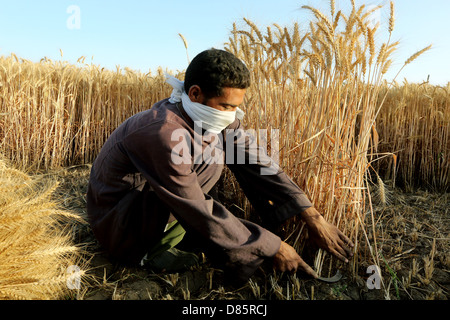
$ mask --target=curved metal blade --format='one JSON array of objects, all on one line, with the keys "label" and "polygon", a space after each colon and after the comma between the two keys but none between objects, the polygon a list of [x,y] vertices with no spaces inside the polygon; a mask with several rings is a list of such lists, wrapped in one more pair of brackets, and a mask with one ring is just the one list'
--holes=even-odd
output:
[{"label": "curved metal blade", "polygon": [[342,277],[342,275],[338,269],[336,273],[333,277],[328,278],[324,277],[319,277],[316,279],[326,282],[331,283],[338,282]]}]

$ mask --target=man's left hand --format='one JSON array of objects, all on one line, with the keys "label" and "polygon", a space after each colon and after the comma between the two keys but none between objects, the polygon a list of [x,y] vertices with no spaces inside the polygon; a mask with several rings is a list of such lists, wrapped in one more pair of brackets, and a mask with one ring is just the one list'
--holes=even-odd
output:
[{"label": "man's left hand", "polygon": [[326,221],[314,207],[310,207],[302,213],[302,217],[308,228],[309,238],[320,248],[329,252],[344,262],[348,262],[348,260],[353,254],[351,248],[355,247],[350,239],[346,236],[334,225]]}]

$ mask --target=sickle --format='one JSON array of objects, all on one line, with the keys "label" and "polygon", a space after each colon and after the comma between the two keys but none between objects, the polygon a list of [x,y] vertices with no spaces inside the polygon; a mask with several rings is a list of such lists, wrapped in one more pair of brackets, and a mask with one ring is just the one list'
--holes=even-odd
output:
[{"label": "sickle", "polygon": [[323,282],[334,283],[339,281],[342,277],[342,275],[338,269],[336,273],[333,277],[328,278],[324,277],[319,277],[316,279],[323,281]]}]

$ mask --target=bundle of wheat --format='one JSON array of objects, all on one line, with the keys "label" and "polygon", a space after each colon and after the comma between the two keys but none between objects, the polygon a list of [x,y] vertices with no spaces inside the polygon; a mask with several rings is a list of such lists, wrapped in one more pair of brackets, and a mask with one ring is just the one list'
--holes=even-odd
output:
[{"label": "bundle of wheat", "polygon": [[57,299],[73,296],[70,289],[80,289],[85,272],[83,259],[81,253],[81,247],[73,244],[70,229],[65,228],[63,222],[81,220],[78,216],[59,208],[52,195],[57,185],[55,181],[44,179],[34,178],[18,170],[10,168],[0,161],[0,299]]}]

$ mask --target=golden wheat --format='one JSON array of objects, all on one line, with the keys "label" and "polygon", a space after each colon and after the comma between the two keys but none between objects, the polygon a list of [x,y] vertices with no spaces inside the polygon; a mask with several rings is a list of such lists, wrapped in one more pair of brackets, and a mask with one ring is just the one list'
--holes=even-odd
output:
[{"label": "golden wheat", "polygon": [[137,112],[150,108],[153,103],[170,94],[169,88],[165,85],[162,69],[155,75],[138,73],[125,68],[123,70],[118,67],[116,73],[94,65],[86,65],[76,66],[44,59],[37,63],[18,58],[13,54],[11,57],[0,57],[0,148],[1,152],[18,166],[23,168],[46,169],[73,164],[88,163],[92,161],[108,136],[125,118]]},{"label": "golden wheat", "polygon": [[427,51],[431,49],[432,45],[430,45],[418,51],[412,55],[405,61],[405,65],[407,65],[414,61],[415,60],[421,55]]},{"label": "golden wheat", "polygon": [[59,299],[73,296],[67,284],[71,276],[66,270],[71,266],[77,264],[80,268],[79,277],[84,279],[84,262],[81,252],[81,248],[73,243],[71,231],[61,223],[60,218],[61,213],[65,218],[72,214],[59,208],[52,195],[56,186],[55,181],[45,180],[29,176],[0,162],[0,182],[3,188],[0,197],[0,299]]},{"label": "golden wheat", "polygon": [[[235,25],[232,33],[240,34],[241,38],[231,38],[225,48],[242,58],[252,70],[253,85],[250,89],[251,103],[247,109],[246,126],[254,128],[278,128],[280,132],[280,153],[281,165],[307,193],[327,219],[335,223],[354,239],[359,242],[360,228],[364,228],[364,220],[360,215],[370,201],[367,191],[369,186],[367,169],[377,161],[380,141],[386,136],[378,134],[379,126],[387,124],[383,121],[377,122],[375,118],[386,111],[382,108],[388,90],[383,77],[392,65],[392,55],[398,47],[398,42],[390,43],[391,34],[394,28],[394,4],[390,3],[389,40],[378,46],[375,41],[379,25],[371,26],[368,19],[372,13],[383,8],[378,6],[367,11],[364,5],[357,8],[352,0],[352,10],[348,16],[340,10],[336,11],[335,3],[331,0],[331,17],[310,6],[301,7],[311,12],[316,20],[309,23],[309,30],[300,35],[297,26],[290,35],[288,28],[273,24],[277,32],[273,32],[269,26],[265,34],[261,34],[255,24],[245,18],[250,30],[237,30]],[[325,256],[319,253],[315,267],[321,270]],[[408,64],[428,49],[424,48],[409,59]],[[303,237],[299,235],[294,246],[300,249]],[[293,45],[300,38],[306,41],[299,47]],[[249,205],[243,197],[239,206],[245,208]],[[376,241],[372,259],[378,260]],[[382,201],[387,202],[386,193],[381,193]],[[395,137],[395,133],[390,132],[390,138]],[[258,110],[255,105],[262,106],[262,110]],[[393,147],[392,143],[382,146]],[[289,227],[296,229],[294,223]],[[301,66],[294,63],[301,61]]]},{"label": "golden wheat", "polygon": [[426,83],[418,84],[409,83],[405,81],[402,85],[396,84],[391,88],[385,85],[380,93],[380,99],[387,97],[378,117],[378,126],[381,142],[379,151],[383,153],[394,152],[396,156],[391,158],[384,159],[380,169],[385,178],[396,182],[410,191],[421,186],[434,189],[439,192],[445,192],[449,190],[450,180],[450,155],[447,148],[450,143],[450,89],[448,84],[446,87],[434,86]]},{"label": "golden wheat", "polygon": [[388,28],[389,33],[392,33],[394,29],[395,21],[395,8],[394,3],[392,0],[390,3],[390,13],[389,26],[389,30]]}]

